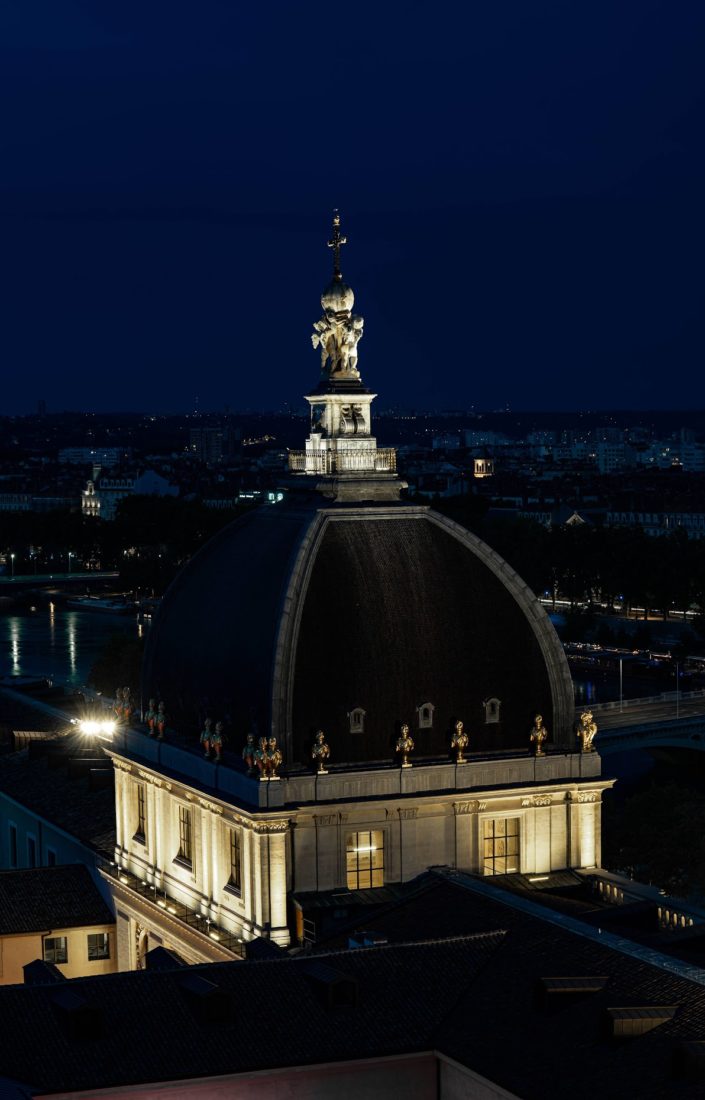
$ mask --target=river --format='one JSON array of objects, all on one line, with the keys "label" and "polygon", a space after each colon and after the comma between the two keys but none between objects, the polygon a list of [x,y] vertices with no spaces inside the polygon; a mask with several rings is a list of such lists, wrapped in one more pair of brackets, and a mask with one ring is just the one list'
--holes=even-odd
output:
[{"label": "river", "polygon": [[0,675],[45,676],[57,684],[64,684],[73,689],[86,684],[91,667],[111,637],[116,634],[138,637],[149,627],[149,619],[143,620],[136,615],[120,615],[69,609],[57,604],[39,605],[35,610],[25,610],[0,613]]}]

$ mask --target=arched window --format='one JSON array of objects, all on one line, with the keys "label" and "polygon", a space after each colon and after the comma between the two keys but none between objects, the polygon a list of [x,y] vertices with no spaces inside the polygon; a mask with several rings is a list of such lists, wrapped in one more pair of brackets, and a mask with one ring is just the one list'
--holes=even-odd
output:
[{"label": "arched window", "polygon": [[485,724],[494,724],[500,722],[500,717],[501,701],[495,696],[484,701],[485,715]]},{"label": "arched window", "polygon": [[425,702],[416,707],[418,719],[418,729],[427,729],[433,727],[433,713],[435,708],[433,704],[429,702]]},{"label": "arched window", "polygon": [[366,712],[362,707],[356,707],[348,713],[351,733],[364,733],[364,724]]}]

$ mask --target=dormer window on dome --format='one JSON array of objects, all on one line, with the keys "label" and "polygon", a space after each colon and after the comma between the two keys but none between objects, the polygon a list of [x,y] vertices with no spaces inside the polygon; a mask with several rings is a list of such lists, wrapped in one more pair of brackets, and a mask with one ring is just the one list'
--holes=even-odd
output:
[{"label": "dormer window on dome", "polygon": [[495,724],[500,722],[501,701],[497,697],[492,697],[484,701],[485,717],[485,724]]},{"label": "dormer window on dome", "polygon": [[433,714],[436,707],[430,702],[425,702],[416,707],[418,726],[419,729],[429,729],[433,727]]},{"label": "dormer window on dome", "polygon": [[366,714],[366,711],[359,706],[348,712],[350,727],[350,733],[363,733]]}]

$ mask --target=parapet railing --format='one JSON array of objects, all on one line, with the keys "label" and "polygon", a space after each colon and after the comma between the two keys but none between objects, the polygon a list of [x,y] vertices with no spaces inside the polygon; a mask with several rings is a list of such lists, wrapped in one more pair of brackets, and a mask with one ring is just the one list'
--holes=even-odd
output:
[{"label": "parapet railing", "polygon": [[396,472],[396,450],[392,448],[368,449],[368,450],[341,452],[328,451],[309,454],[305,451],[288,451],[289,469],[293,472],[300,472],[323,475],[361,471],[372,472]]},{"label": "parapet railing", "polygon": [[191,928],[196,930],[236,956],[245,958],[245,943],[232,933],[171,897],[162,889],[141,880],[124,868],[99,857],[96,861],[98,869],[142,896]]}]

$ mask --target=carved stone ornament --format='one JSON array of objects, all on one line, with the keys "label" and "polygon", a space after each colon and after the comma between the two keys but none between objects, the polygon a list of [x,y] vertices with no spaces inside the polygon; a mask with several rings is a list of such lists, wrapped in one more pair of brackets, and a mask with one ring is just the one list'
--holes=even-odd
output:
[{"label": "carved stone ornament", "polygon": [[479,809],[481,804],[476,800],[467,800],[469,801],[458,802],[454,803],[454,807],[455,813],[459,815],[466,814],[470,814],[475,812]]},{"label": "carved stone ornament", "polygon": [[399,818],[403,820],[408,820],[415,819],[418,814],[418,808],[400,808],[398,811]]},{"label": "carved stone ornament", "polygon": [[209,810],[214,813],[219,814],[223,814],[223,807],[209,800],[199,796],[198,800],[200,805],[204,808]]},{"label": "carved stone ornament", "polygon": [[273,821],[275,822],[255,823],[253,826],[254,831],[261,834],[272,833],[283,833],[288,831],[289,825],[289,821]]},{"label": "carved stone ornament", "polygon": [[132,770],[132,765],[128,763],[122,761],[114,757],[113,760],[114,765],[117,769],[130,773]]},{"label": "carved stone ornament", "polygon": [[537,807],[541,807],[550,806],[553,802],[551,795],[534,795],[531,801],[533,805]]},{"label": "carved stone ornament", "polygon": [[573,799],[579,803],[593,803],[599,800],[599,792],[595,791],[580,791],[573,794]]},{"label": "carved stone ornament", "polygon": [[317,826],[329,826],[338,824],[339,818],[339,814],[329,814],[325,815],[314,815],[314,821]]}]

